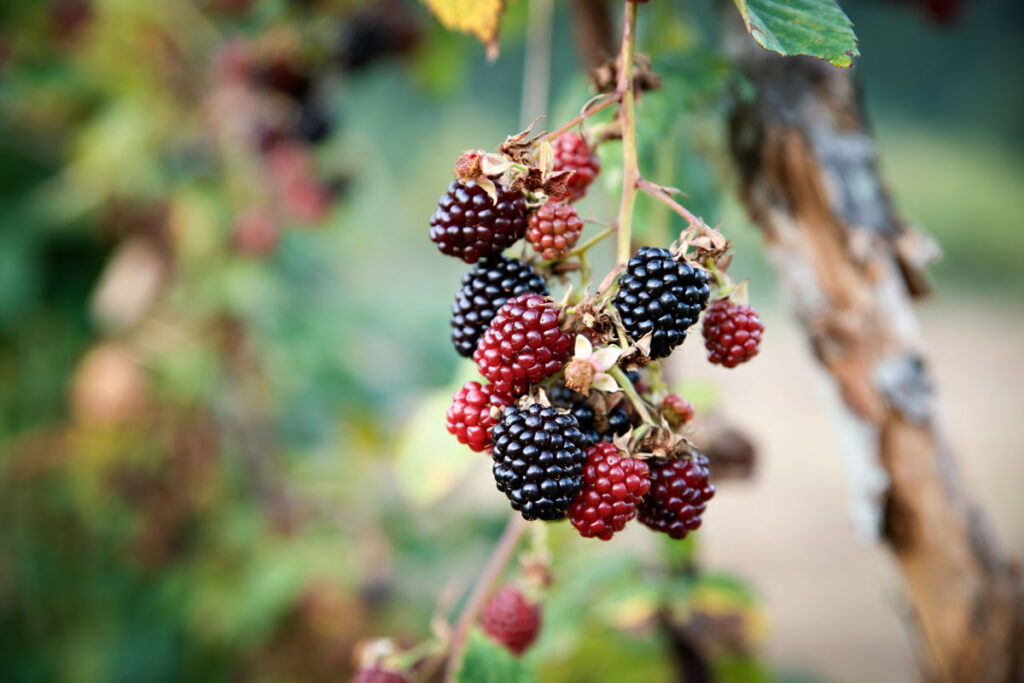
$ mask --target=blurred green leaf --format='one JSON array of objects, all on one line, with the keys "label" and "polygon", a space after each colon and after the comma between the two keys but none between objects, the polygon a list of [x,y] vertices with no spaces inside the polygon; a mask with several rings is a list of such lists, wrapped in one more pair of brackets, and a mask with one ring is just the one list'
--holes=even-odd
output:
[{"label": "blurred green leaf", "polygon": [[860,54],[851,21],[834,0],[734,0],[750,33],[760,46],[785,56],[796,55],[809,55],[827,60],[835,66],[848,67],[852,65],[852,59]]},{"label": "blurred green leaf", "polygon": [[468,644],[457,678],[460,683],[530,683],[537,680],[521,660],[517,659],[502,646],[490,640],[478,629],[474,628],[469,637]]}]

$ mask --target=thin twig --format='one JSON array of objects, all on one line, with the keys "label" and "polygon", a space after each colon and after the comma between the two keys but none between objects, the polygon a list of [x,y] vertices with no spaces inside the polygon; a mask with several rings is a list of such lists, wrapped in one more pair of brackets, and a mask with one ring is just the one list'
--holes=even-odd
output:
[{"label": "thin twig", "polygon": [[688,226],[692,228],[700,225],[702,220],[684,207],[671,198],[671,197],[664,188],[640,177],[637,181],[637,186],[639,190],[665,204],[688,222]]},{"label": "thin twig", "polygon": [[653,425],[656,424],[651,416],[646,404],[622,369],[618,366],[614,366],[606,372],[615,380],[634,406],[645,422]]},{"label": "thin twig", "polygon": [[620,93],[611,93],[606,95],[607,99],[600,103],[588,109],[585,107],[581,113],[558,128],[554,131],[545,135],[542,139],[549,142],[554,140],[562,134],[576,126],[584,120],[597,113],[618,102],[620,97]]},{"label": "thin twig", "polygon": [[631,231],[633,211],[639,174],[636,146],[633,81],[633,63],[634,59],[637,7],[637,3],[626,0],[625,5],[621,48],[619,58],[619,78],[616,91],[621,97],[619,114],[622,131],[623,161],[622,196],[617,224],[619,228],[618,237],[617,262],[621,264],[627,262],[631,254]]},{"label": "thin twig", "polygon": [[504,531],[494,548],[468,599],[466,604],[452,632],[445,678],[448,683],[453,681],[466,645],[469,633],[494,583],[512,555],[527,525],[519,512],[513,511]]},{"label": "thin twig", "polygon": [[583,254],[595,245],[615,232],[617,227],[611,226],[596,235],[581,245],[576,247],[565,255],[561,257],[540,262],[538,265],[542,267],[547,266],[572,257]]}]

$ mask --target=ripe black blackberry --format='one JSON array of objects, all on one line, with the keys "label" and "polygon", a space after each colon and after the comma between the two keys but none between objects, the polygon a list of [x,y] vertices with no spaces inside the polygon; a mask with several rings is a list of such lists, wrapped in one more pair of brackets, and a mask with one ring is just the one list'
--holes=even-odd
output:
[{"label": "ripe black blackberry", "polygon": [[582,468],[586,457],[583,448],[583,438],[575,418],[569,414],[559,413],[555,408],[534,404],[524,411],[509,406],[493,430],[493,472],[497,488],[509,498],[513,509],[520,511],[525,519],[551,521],[564,518],[581,485]]},{"label": "ripe black blackberry", "polygon": [[667,249],[642,246],[629,261],[625,273],[620,277],[619,288],[613,302],[621,317],[625,330],[634,342],[652,332],[650,358],[655,359],[668,356],[672,350],[684,341],[687,329],[696,323],[701,312],[707,304],[710,292],[707,272],[685,262],[676,260]]},{"label": "ripe black blackberry", "polygon": [[469,263],[474,263],[480,259],[501,252],[522,237],[527,229],[526,200],[520,192],[511,190],[497,183],[497,201],[493,200],[486,190],[473,181],[463,183],[453,180],[445,194],[440,197],[437,208],[430,220],[430,239],[435,242],[442,253],[460,258]]},{"label": "ripe black blackberry", "polygon": [[461,356],[472,357],[480,338],[486,330],[498,309],[510,298],[526,292],[532,292],[547,296],[548,290],[544,278],[529,265],[517,259],[497,254],[480,262],[462,277],[462,288],[456,293],[451,318],[452,340],[456,350]]}]

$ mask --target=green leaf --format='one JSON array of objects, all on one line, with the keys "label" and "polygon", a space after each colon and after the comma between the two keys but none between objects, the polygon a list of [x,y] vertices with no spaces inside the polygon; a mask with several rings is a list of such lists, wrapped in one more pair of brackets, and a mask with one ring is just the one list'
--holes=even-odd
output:
[{"label": "green leaf", "polygon": [[857,39],[850,20],[834,0],[734,0],[744,20],[748,31],[760,46],[785,56],[796,55],[808,55],[827,60],[837,67],[848,67],[852,65],[852,59],[860,54],[857,47]]},{"label": "green leaf", "polygon": [[504,648],[489,639],[475,628],[470,634],[466,651],[456,679],[459,683],[534,683],[536,679],[523,663]]}]

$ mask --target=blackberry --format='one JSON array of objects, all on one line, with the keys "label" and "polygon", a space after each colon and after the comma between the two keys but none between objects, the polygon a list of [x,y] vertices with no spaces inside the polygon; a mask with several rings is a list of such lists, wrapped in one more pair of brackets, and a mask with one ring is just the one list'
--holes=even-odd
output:
[{"label": "blackberry", "polygon": [[600,162],[581,135],[574,132],[568,132],[561,135],[554,141],[553,146],[554,157],[553,170],[557,172],[565,170],[574,172],[569,176],[566,188],[569,194],[570,201],[576,201],[585,195],[588,187],[600,171]]},{"label": "blackberry", "polygon": [[440,197],[437,208],[430,220],[430,239],[435,242],[441,252],[462,259],[468,263],[474,263],[480,259],[501,252],[522,237],[527,228],[526,201],[522,194],[497,183],[497,202],[493,200],[486,190],[473,181],[462,183],[453,180],[445,194]]},{"label": "blackberry", "polygon": [[595,421],[596,417],[594,409],[587,403],[582,401],[578,401],[573,403],[569,406],[569,410],[578,423],[586,445],[591,445],[601,441],[602,436],[595,426]]},{"label": "blackberry", "polygon": [[485,634],[504,646],[515,655],[519,656],[535,641],[541,626],[541,612],[539,606],[529,602],[521,592],[511,585],[506,585],[494,594],[485,605],[481,614],[481,627]]},{"label": "blackberry", "polygon": [[544,297],[534,293],[524,293],[508,300],[497,312],[472,355],[481,374],[493,383],[495,391],[516,396],[526,393],[531,383],[538,382],[559,371],[570,353],[573,339],[558,327],[559,308]]},{"label": "blackberry", "polygon": [[606,441],[612,441],[614,436],[620,436],[626,434],[632,426],[630,417],[627,411],[620,407],[615,407],[607,414],[607,428],[602,434],[602,438]]},{"label": "blackberry", "polygon": [[715,487],[709,482],[708,459],[700,454],[695,452],[691,459],[652,458],[647,461],[650,469],[650,490],[639,505],[639,520],[652,529],[668,534],[673,539],[681,539],[701,525],[703,513],[707,503],[715,494]]},{"label": "blackberry", "polygon": [[462,287],[456,294],[452,309],[452,340],[456,350],[461,356],[472,357],[480,338],[486,330],[498,309],[511,297],[528,292],[547,296],[548,290],[544,278],[529,265],[517,259],[497,254],[477,263],[462,279]]},{"label": "blackberry", "polygon": [[709,307],[703,322],[703,334],[709,362],[722,365],[727,368],[732,368],[751,359],[758,354],[764,327],[756,311],[748,305],[735,304],[726,299],[719,299]]},{"label": "blackberry", "polygon": [[496,393],[491,385],[481,386],[479,382],[473,381],[466,383],[454,396],[446,417],[446,429],[462,443],[467,445],[474,451],[481,452],[489,449],[491,445],[491,431],[498,419],[491,414],[492,407],[504,408],[512,404],[513,400],[511,396]]},{"label": "blackberry", "polygon": [[655,359],[668,356],[672,350],[684,341],[687,329],[695,323],[707,303],[710,292],[706,271],[676,260],[667,249],[642,246],[629,261],[625,273],[620,277],[619,290],[614,298],[613,303],[620,314],[625,330],[634,342],[652,332],[650,358]]},{"label": "blackberry", "polygon": [[612,443],[603,442],[587,449],[587,458],[583,471],[583,484],[569,510],[569,519],[583,537],[609,540],[615,532],[621,531],[636,514],[636,505],[649,490],[650,486],[648,464],[641,460],[624,457]]},{"label": "blackberry", "polygon": [[560,413],[555,408],[534,404],[524,411],[513,407],[506,408],[501,421],[493,428],[493,472],[497,488],[509,498],[513,509],[520,511],[525,519],[551,521],[564,518],[567,510],[580,488],[582,468],[586,457],[583,448],[583,436],[573,415]]},{"label": "blackberry", "polygon": [[567,204],[548,202],[530,216],[526,236],[532,247],[545,261],[563,257],[576,245],[584,227],[576,208]]}]

